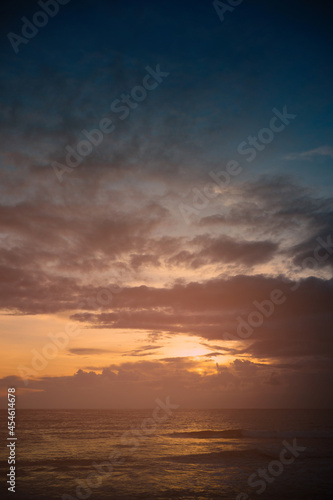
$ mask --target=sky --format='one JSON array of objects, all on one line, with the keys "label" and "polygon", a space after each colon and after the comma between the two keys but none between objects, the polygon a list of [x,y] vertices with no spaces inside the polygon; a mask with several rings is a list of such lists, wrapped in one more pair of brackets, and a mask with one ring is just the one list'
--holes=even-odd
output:
[{"label": "sky", "polygon": [[332,340],[333,263],[332,24],[330,2],[225,1],[226,8],[215,2],[54,1],[14,1],[2,8],[1,34],[0,277],[1,330],[0,402],[5,408],[8,386],[16,387],[18,408],[152,408],[156,398],[168,397],[182,408],[332,408],[333,345]]}]

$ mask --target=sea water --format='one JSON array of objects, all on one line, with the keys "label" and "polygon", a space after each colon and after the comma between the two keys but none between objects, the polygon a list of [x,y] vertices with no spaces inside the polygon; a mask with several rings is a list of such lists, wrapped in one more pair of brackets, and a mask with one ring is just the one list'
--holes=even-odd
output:
[{"label": "sea water", "polygon": [[156,422],[152,416],[154,410],[17,410],[16,425],[16,493],[7,492],[6,476],[9,468],[7,461],[5,412],[1,412],[1,448],[0,452],[1,498],[26,499],[76,499],[175,499],[282,500],[312,500],[333,498],[333,411],[327,410],[174,410]]}]

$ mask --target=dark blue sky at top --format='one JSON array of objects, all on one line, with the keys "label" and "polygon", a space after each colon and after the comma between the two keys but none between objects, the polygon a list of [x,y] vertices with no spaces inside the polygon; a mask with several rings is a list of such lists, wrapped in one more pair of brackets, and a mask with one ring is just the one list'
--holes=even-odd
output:
[{"label": "dark blue sky at top", "polygon": [[[187,152],[177,157],[184,163],[205,172],[206,164],[213,164],[237,157],[238,143],[268,124],[274,107],[280,109],[285,105],[298,116],[286,131],[274,140],[251,168],[258,171],[288,173],[318,185],[332,183],[332,157],[319,157],[314,161],[286,161],[282,158],[288,154],[332,145],[332,34],[332,16],[329,2],[245,1],[225,16],[225,22],[221,22],[210,1],[160,1],[156,2],[71,0],[68,5],[60,6],[60,11],[28,44],[20,46],[19,54],[15,54],[6,36],[9,31],[20,34],[23,15],[30,19],[39,8],[37,2],[14,2],[4,7],[1,34],[1,103],[11,106],[12,114],[1,117],[2,125],[11,134],[56,143],[62,130],[68,134],[59,141],[60,150],[69,138],[78,137],[81,129],[95,126],[101,117],[108,116],[110,102],[142,81],[146,65],[154,67],[159,63],[162,70],[170,72],[170,77],[128,119],[136,133],[140,130],[144,141],[146,127],[153,136],[161,137],[161,147],[185,148]],[[45,153],[45,163],[53,158]],[[191,157],[191,145],[195,161]]]}]

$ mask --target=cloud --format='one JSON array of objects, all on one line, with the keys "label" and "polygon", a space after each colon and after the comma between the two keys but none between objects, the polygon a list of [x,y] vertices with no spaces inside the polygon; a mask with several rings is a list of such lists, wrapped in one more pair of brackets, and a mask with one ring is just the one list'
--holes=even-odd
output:
[{"label": "cloud", "polygon": [[235,359],[232,364],[233,368],[238,372],[241,372],[249,376],[250,376],[256,373],[258,365],[254,363],[249,360]]},{"label": "cloud", "polygon": [[163,347],[162,345],[145,345],[138,349],[133,350],[128,353],[124,353],[123,356],[148,356],[154,354],[154,351]]},{"label": "cloud", "polygon": [[281,384],[281,380],[280,382],[279,378],[275,372],[272,372],[269,377],[266,383],[273,386],[277,386]]},{"label": "cloud", "polygon": [[[224,341],[225,351],[233,354],[240,353],[259,359],[281,360],[285,359],[320,356],[324,359],[333,355],[333,345],[330,332],[333,321],[333,315],[331,306],[333,298],[333,281],[314,278],[308,278],[298,282],[281,278],[271,278],[259,276],[239,276],[229,279],[218,279],[200,283],[191,283],[187,285],[177,285],[169,289],[157,289],[145,287],[126,289],[119,295],[113,312],[103,312],[94,314],[90,319],[91,325],[97,328],[122,328],[149,331],[159,329],[174,335],[184,333],[200,337],[203,339]],[[249,338],[245,339],[237,334],[241,320],[249,325],[249,316],[255,311],[256,317],[261,316],[262,320],[255,328],[248,326]],[[274,306],[267,305],[273,290],[278,290],[283,302]],[[234,340],[225,340],[225,333],[230,334],[244,344],[243,350],[233,348]],[[88,314],[74,314],[73,319],[83,322],[89,322]],[[218,346],[208,346],[218,351]]]},{"label": "cloud", "polygon": [[[18,396],[18,408],[97,408],[153,408],[156,397],[163,399],[168,395],[173,403],[179,404],[181,409],[194,407],[205,408],[245,407],[254,408],[275,408],[283,404],[294,407],[330,407],[332,399],[332,365],[313,366],[305,364],[296,372],[288,367],[253,362],[243,359],[236,359],[232,364],[222,365],[201,357],[199,361],[192,358],[179,357],[152,361],[141,360],[136,362],[115,364],[88,371],[80,369],[73,375],[53,377],[40,377],[29,382],[29,391],[25,390],[24,383],[19,377],[11,376],[0,379],[0,395],[0,404],[5,405],[7,400],[6,391],[9,385],[15,386]],[[320,387],[320,392],[315,388]]]},{"label": "cloud", "polygon": [[222,236],[217,238],[213,238],[207,234],[196,237],[191,243],[202,246],[202,248],[198,253],[191,256],[191,266],[198,267],[200,263],[217,263],[221,261],[230,263],[232,262],[244,264],[249,266],[269,261],[277,251],[279,245],[270,241],[247,241],[237,240],[226,236]]},{"label": "cloud", "polygon": [[72,348],[67,351],[70,352],[72,354],[80,356],[99,355],[104,355],[102,354],[113,352],[111,351],[106,349],[90,348]]},{"label": "cloud", "polygon": [[329,146],[320,146],[320,147],[310,150],[299,153],[292,153],[288,155],[285,156],[284,159],[289,160],[294,160],[303,159],[312,160],[314,157],[319,156],[324,156],[328,157],[333,158],[333,147]]},{"label": "cloud", "polygon": [[[253,183],[235,188],[232,200],[223,214],[218,213],[207,216],[201,218],[199,226],[207,228],[214,233],[218,231],[233,231],[235,227],[243,235],[250,236],[255,234],[255,241],[264,245],[260,250],[266,250],[267,260],[271,250],[271,257],[276,258],[273,266],[282,261],[285,273],[298,273],[304,269],[310,268],[314,276],[318,274],[319,270],[332,266],[333,262],[331,250],[325,253],[325,249],[321,248],[319,256],[314,259],[314,254],[320,246],[319,241],[326,243],[333,233],[333,198],[318,195],[311,189],[297,185],[288,177],[278,177],[274,178],[265,176]],[[279,242],[279,249],[273,249],[274,242]],[[262,261],[266,260],[264,252]],[[184,258],[191,258],[187,254]]]},{"label": "cloud", "polygon": [[[319,227],[318,231],[309,238],[288,249],[288,254],[292,257],[294,265],[313,270],[322,267],[333,267],[333,232],[329,232],[325,229]],[[331,221],[327,221],[331,227]]]}]

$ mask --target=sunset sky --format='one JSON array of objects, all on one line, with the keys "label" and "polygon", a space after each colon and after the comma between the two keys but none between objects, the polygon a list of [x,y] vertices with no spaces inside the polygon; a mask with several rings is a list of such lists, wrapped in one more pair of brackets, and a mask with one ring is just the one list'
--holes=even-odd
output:
[{"label": "sunset sky", "polygon": [[[221,21],[211,1],[156,2],[71,0],[31,38],[14,49],[6,33],[21,35],[24,15],[29,21],[40,8],[37,2],[13,2],[1,24],[1,151],[0,246],[1,352],[0,383],[1,405],[5,408],[7,386],[18,387],[18,408],[145,408],[153,406],[155,398],[168,397],[183,408],[291,408],[324,407],[332,405],[333,347],[332,339],[333,259],[332,21],[325,13],[326,2],[244,1]],[[100,128],[101,121],[109,126],[108,133],[95,133],[90,153],[78,160],[72,154],[92,130]],[[63,339],[63,347],[50,348],[51,338]],[[45,352],[52,353],[44,364]]]}]

